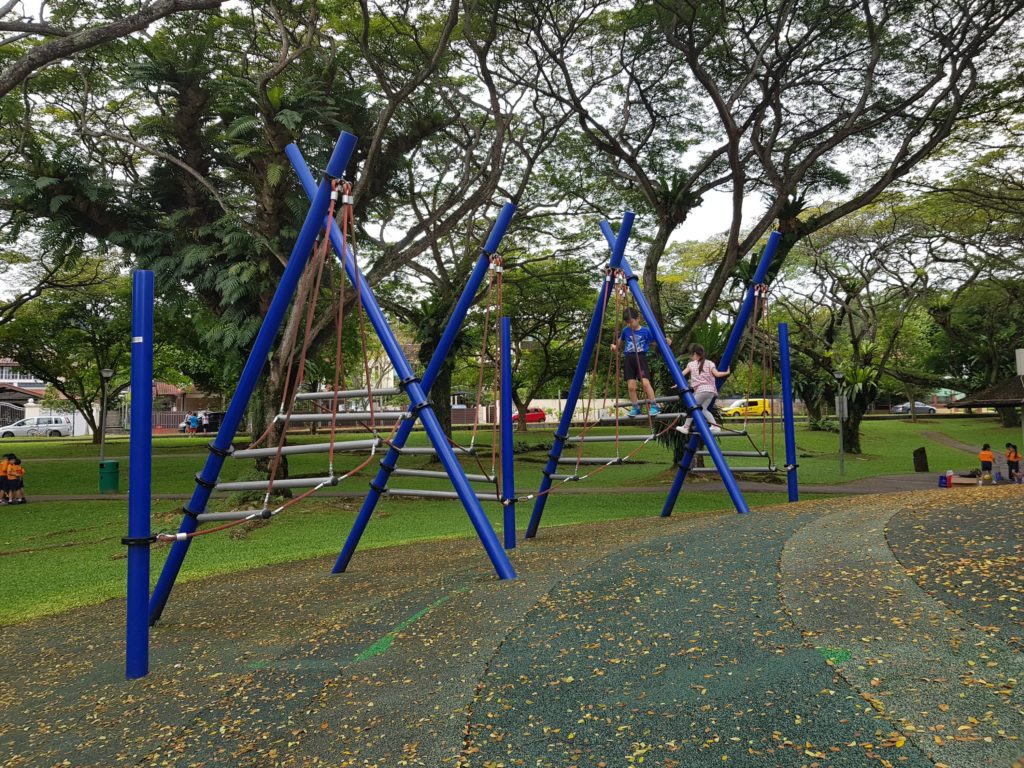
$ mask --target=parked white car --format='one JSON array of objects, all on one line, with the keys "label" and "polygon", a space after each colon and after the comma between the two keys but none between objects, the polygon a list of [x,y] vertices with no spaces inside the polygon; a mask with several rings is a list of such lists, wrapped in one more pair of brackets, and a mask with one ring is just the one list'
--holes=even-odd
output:
[{"label": "parked white car", "polygon": [[0,438],[8,438],[28,436],[47,436],[51,437],[68,436],[72,435],[72,422],[70,417],[64,416],[52,416],[50,417],[37,417],[23,419],[12,424],[0,427]]}]

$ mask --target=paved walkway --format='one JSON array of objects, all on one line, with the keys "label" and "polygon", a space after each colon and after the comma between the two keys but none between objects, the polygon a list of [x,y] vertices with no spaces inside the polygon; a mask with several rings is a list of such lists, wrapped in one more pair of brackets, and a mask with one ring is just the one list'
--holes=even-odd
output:
[{"label": "paved walkway", "polygon": [[981,447],[959,441],[940,432],[932,431],[926,431],[921,434],[933,441],[976,456]]},{"label": "paved walkway", "polygon": [[[1011,765],[1022,753],[1021,656],[1008,642],[1021,635],[1022,491],[1009,487],[848,498],[763,508],[750,515],[687,515],[547,529],[513,553],[519,579],[498,582],[474,540],[439,542],[358,553],[348,574],[332,578],[326,558],[179,585],[153,637],[151,676],[128,684],[122,679],[123,603],[119,601],[4,628],[0,641],[0,748],[5,768],[60,764],[83,766],[503,766],[703,766],[859,768],[865,765],[966,768]],[[988,579],[978,592],[949,583],[953,574],[962,582]]]}]

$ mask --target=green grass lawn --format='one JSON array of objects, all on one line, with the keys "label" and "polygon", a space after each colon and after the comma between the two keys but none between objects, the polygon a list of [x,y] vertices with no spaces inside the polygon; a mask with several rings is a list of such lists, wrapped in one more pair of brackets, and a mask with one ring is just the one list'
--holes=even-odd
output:
[{"label": "green grass lawn", "polygon": [[[936,475],[950,468],[959,471],[975,467],[974,456],[936,442],[925,433],[936,432],[978,447],[989,441],[999,453],[1006,441],[1022,444],[1020,428],[1002,428],[994,418],[894,420],[865,421],[862,425],[862,455],[845,455],[845,476],[838,476],[838,434],[812,431],[799,424],[797,434],[801,485],[830,484],[874,476],[913,472],[912,453],[917,447],[926,446],[931,469]],[[0,441],[0,449],[17,453],[25,464],[27,495],[91,494],[98,489],[98,447],[81,439],[63,440],[35,439]],[[194,486],[193,477],[206,460],[205,440],[163,436],[155,441],[153,492],[190,494]],[[587,482],[602,487],[646,485],[668,481],[672,473],[669,451],[654,441],[637,450],[629,467],[612,467],[595,473]],[[526,490],[538,485],[552,438],[552,428],[517,434],[517,487]],[[318,476],[326,474],[326,455],[291,456],[290,474]],[[743,450],[770,445],[772,436],[762,434],[761,425],[750,423],[750,438],[722,439],[722,447]],[[116,437],[107,443],[106,457],[120,460],[122,490],[126,489],[128,473],[128,438]],[[480,460],[464,458],[462,463],[470,473],[490,472],[489,433],[480,433]],[[251,461],[226,461],[222,474],[224,481],[256,476]],[[610,443],[589,443],[584,446],[584,456],[615,456],[615,445]],[[408,457],[401,466],[412,468],[438,468],[428,456]],[[783,436],[780,423],[775,425],[775,464],[784,464]],[[336,457],[336,468],[353,468],[360,458],[343,454]],[[767,465],[764,459],[733,458],[729,461],[736,466]],[[425,434],[417,430],[410,439],[410,445],[427,445]],[[620,456],[633,452],[640,444],[625,442],[620,444]],[[444,488],[447,481],[416,481],[426,488]],[[455,439],[462,444],[469,444],[469,432],[456,432]],[[614,434],[613,427],[591,429],[588,434]],[[321,437],[294,436],[293,442],[325,440]],[[576,456],[576,447],[568,445],[563,457]],[[623,428],[623,434],[640,434],[641,428]],[[350,434],[353,439],[364,435]]]},{"label": "green grass lawn", "polygon": [[[3,532],[0,536],[0,625],[124,596],[126,574],[126,549],[119,541],[125,533],[126,513],[124,501],[49,502],[2,508]],[[360,500],[328,498],[296,506],[263,526],[246,525],[194,540],[179,581],[190,581],[218,574],[235,573],[264,565],[337,554],[355,518]],[[396,499],[382,502],[361,543],[361,548],[391,546],[416,541],[471,537],[475,535],[465,512],[457,502]],[[605,495],[565,495],[550,499],[543,521],[544,526],[567,525],[613,519],[651,516],[660,510],[661,495],[613,494]],[[730,502],[724,491],[689,495],[677,505],[677,514],[730,508]],[[175,530],[181,515],[165,504],[154,511],[154,530]],[[154,582],[170,546],[155,544],[151,563]],[[779,502],[778,494],[757,493],[746,496],[752,506]],[[519,527],[524,530],[533,506],[523,503],[518,513]],[[501,513],[492,505],[485,505],[500,537]],[[481,547],[481,563],[487,558]]]},{"label": "green grass lawn", "polygon": [[[0,625],[124,594],[125,552],[120,542],[127,521],[124,501],[55,501],[0,508]],[[863,455],[846,457],[845,476],[838,476],[838,435],[799,428],[797,434],[801,484],[809,487],[874,476],[912,472],[912,450],[925,445],[933,473],[974,468],[976,457],[927,438],[934,431],[968,444],[1021,442],[1019,429],[1002,429],[996,419],[871,420],[862,424]],[[243,527],[197,540],[181,577],[187,580],[240,571],[263,565],[337,553],[357,509],[358,500],[321,497],[295,507],[269,525],[256,528]],[[621,443],[620,456],[637,450],[629,466],[613,466],[595,473],[592,465],[580,469],[591,474],[587,486],[610,489],[608,493],[581,495],[553,494],[544,523],[560,525],[657,514],[662,501],[660,494],[630,493],[626,488],[667,484],[674,475],[668,450],[658,443]],[[63,440],[37,439],[0,442],[2,452],[15,452],[25,461],[27,498],[96,493],[98,447],[80,439]],[[464,512],[458,502],[398,500],[384,501],[362,544],[369,547],[474,535]],[[161,436],[154,443],[153,492],[189,495],[195,486],[192,478],[206,460],[205,440]],[[517,489],[527,493],[537,489],[552,437],[551,428],[516,435]],[[682,495],[677,512],[727,509],[732,505],[722,490]],[[174,530],[180,521],[180,500],[154,501],[154,530]],[[325,455],[292,456],[291,475],[326,475]],[[127,487],[127,438],[116,437],[107,443],[106,457],[121,459],[121,488]],[[490,472],[489,434],[482,433],[479,459],[463,458],[467,472]],[[257,477],[251,461],[227,461],[222,478]],[[450,488],[448,481],[394,477],[392,487]],[[616,447],[611,442],[585,444],[585,456],[614,456]],[[340,489],[362,492],[376,463]],[[211,503],[210,510],[237,508],[243,501],[220,494]],[[747,493],[750,506],[781,501],[777,493]],[[408,457],[402,467],[440,468],[430,457]],[[335,469],[354,467],[360,458],[340,453]],[[744,437],[721,441],[730,448],[749,450],[751,445]],[[776,424],[777,464],[783,463],[781,426]],[[161,566],[166,548],[154,548],[154,572]],[[764,459],[734,458],[735,465],[766,464]],[[531,505],[520,506],[519,524],[525,527]],[[409,444],[426,445],[425,434],[415,431]],[[759,425],[750,428],[755,444],[762,445]],[[468,445],[469,433],[455,433],[455,440]],[[589,434],[612,434],[613,428],[600,428]],[[326,439],[322,437],[294,437],[295,442]],[[719,487],[717,479],[709,479],[707,489]],[[564,455],[575,456],[574,445]]]}]

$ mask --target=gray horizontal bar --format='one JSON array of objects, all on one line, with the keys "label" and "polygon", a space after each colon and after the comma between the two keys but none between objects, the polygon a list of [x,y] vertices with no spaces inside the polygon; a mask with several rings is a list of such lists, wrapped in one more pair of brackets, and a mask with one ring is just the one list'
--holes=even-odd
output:
[{"label": "gray horizontal bar", "polygon": [[[415,497],[445,499],[460,499],[458,493],[451,491],[440,491],[413,489],[408,489],[388,488],[386,492],[389,496]],[[475,493],[476,498],[481,501],[489,501],[496,502],[500,501],[494,493],[487,494],[483,493]]]},{"label": "gray horizontal bar", "polygon": [[261,519],[262,510],[246,510],[242,511],[221,512],[213,513],[202,513],[197,516],[197,521],[201,523],[206,522],[229,521],[244,519],[255,515],[254,519]]},{"label": "gray horizontal bar", "polygon": [[[721,455],[728,457],[737,457],[760,458],[768,457],[769,453],[755,450],[750,451],[736,450],[722,450]],[[696,451],[696,455],[701,456],[709,456],[710,452],[703,450]]]},{"label": "gray horizontal bar", "polygon": [[[713,430],[712,435],[718,438],[727,437],[736,437],[747,436],[747,431],[743,430],[736,431],[730,430],[720,430],[716,432]],[[684,430],[681,425],[674,428],[680,432],[693,436],[699,436],[700,433],[697,430],[693,429]]]},{"label": "gray horizontal bar", "polygon": [[[655,398],[653,401],[649,399],[642,399],[637,401],[639,405],[651,404],[652,402],[657,403],[661,403],[680,402],[680,396],[661,396]],[[613,407],[625,408],[626,407],[632,407],[634,404],[631,400],[616,402]]]},{"label": "gray horizontal bar", "polygon": [[558,461],[561,463],[582,464],[580,465],[616,464],[622,464],[625,460],[619,457],[609,457],[605,458],[595,457],[584,457],[580,458],[572,457],[560,457]]},{"label": "gray horizontal bar", "polygon": [[[403,476],[429,478],[449,478],[449,474],[443,471],[423,470],[397,468],[390,473],[395,476]],[[482,474],[467,474],[465,476],[470,482],[494,482],[495,478]]]},{"label": "gray horizontal bar", "polygon": [[[286,446],[281,449],[281,455],[329,453],[331,442]],[[359,450],[365,450],[384,445],[380,439],[340,441],[334,442],[334,451],[341,452]],[[233,458],[255,458],[270,457],[277,454],[277,448],[240,449],[232,453]]]},{"label": "gray horizontal bar", "polygon": [[[733,474],[742,473],[758,473],[767,474],[776,472],[776,469],[768,467],[760,467],[732,466],[728,468]],[[687,473],[700,474],[718,473],[718,469],[714,467],[691,467]]]},{"label": "gray horizontal bar", "polygon": [[[288,478],[275,480],[272,488],[281,489],[312,487],[322,484],[333,485],[337,484],[337,477],[326,477]],[[257,480],[255,481],[244,481],[217,483],[214,490],[219,491],[233,491],[266,490],[269,480]]]},{"label": "gray horizontal bar", "polygon": [[581,479],[579,475],[559,474],[550,475],[551,480],[561,480],[578,481]]},{"label": "gray horizontal bar", "polygon": [[[295,398],[296,401],[323,400],[332,400],[336,397],[340,399],[364,397],[370,397],[370,392],[366,389],[358,389],[354,390],[348,390],[302,393],[298,394]],[[399,388],[383,388],[381,389],[374,389],[371,394],[375,397],[380,396],[382,397],[400,394],[402,390]]]},{"label": "gray horizontal bar", "polygon": [[605,442],[628,441],[640,442],[650,439],[651,435],[620,435],[616,437],[615,435],[586,435],[567,438],[567,443]]},{"label": "gray horizontal bar", "polygon": [[[401,454],[410,455],[437,455],[435,448],[419,447],[404,447],[396,450]],[[476,455],[476,449],[469,449],[453,446],[452,451],[457,454]]]},{"label": "gray horizontal bar", "polygon": [[640,427],[647,427],[648,416],[644,415],[643,416],[631,417],[624,416],[618,419],[614,417],[603,417],[594,422],[588,422],[594,424],[601,426],[615,426],[617,423],[619,426]]},{"label": "gray horizontal bar", "polygon": [[[288,414],[276,414],[275,423],[282,423],[286,421],[290,423],[335,423],[371,421],[371,414],[367,412],[340,412],[336,414],[326,413],[304,414],[292,414],[289,419]],[[408,412],[400,411],[375,411],[372,418],[377,421],[389,421],[402,420],[413,417]]]}]

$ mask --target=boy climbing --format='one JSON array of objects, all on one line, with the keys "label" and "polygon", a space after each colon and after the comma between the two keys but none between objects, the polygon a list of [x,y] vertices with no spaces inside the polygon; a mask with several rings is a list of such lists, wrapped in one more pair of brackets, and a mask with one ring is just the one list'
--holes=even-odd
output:
[{"label": "boy climbing", "polygon": [[640,314],[635,308],[629,307],[623,311],[624,326],[618,341],[611,344],[612,352],[616,352],[621,344],[624,354],[624,374],[627,384],[628,396],[633,405],[628,413],[628,417],[638,417],[642,413],[637,392],[637,380],[641,382],[649,407],[649,415],[654,416],[660,414],[661,410],[655,402],[656,396],[650,381],[650,374],[646,354],[649,348],[656,343],[650,329],[640,325]]}]

